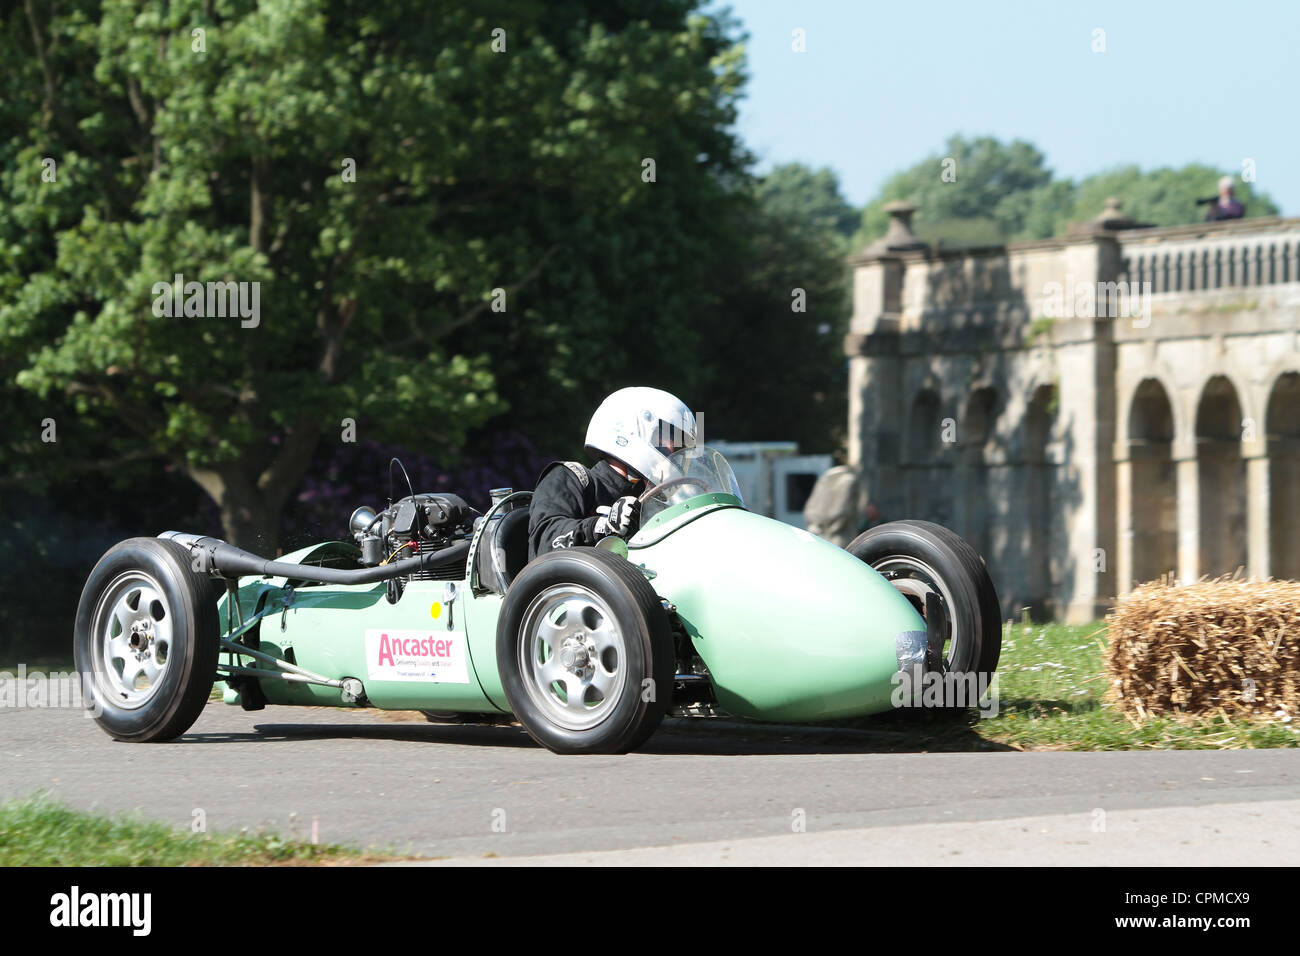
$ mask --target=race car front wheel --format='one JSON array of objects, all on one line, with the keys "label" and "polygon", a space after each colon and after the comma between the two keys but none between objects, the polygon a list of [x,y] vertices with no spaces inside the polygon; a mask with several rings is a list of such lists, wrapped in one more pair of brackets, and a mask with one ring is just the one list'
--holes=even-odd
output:
[{"label": "race car front wheel", "polygon": [[845,549],[887,578],[924,616],[937,613],[943,618],[937,623],[943,639],[942,659],[933,663],[942,670],[991,674],[996,668],[1001,650],[1001,610],[996,591],[982,558],[967,542],[945,527],[926,521],[903,520],[882,524],[859,535]]},{"label": "race car front wheel", "polygon": [[81,595],[74,631],[74,655],[77,671],[90,686],[98,724],[118,741],[149,742],[173,739],[188,730],[204,708],[213,685],[218,658],[220,635],[216,583],[191,567],[188,550],[174,542],[150,538],[132,538],[115,545],[95,565]]},{"label": "race car front wheel", "polygon": [[541,744],[556,753],[621,753],[636,748],[655,732],[670,704],[675,662],[672,634],[664,607],[644,576],[625,559],[592,547],[551,552],[530,563],[508,590],[498,621],[497,660],[507,701],[526,731]]}]

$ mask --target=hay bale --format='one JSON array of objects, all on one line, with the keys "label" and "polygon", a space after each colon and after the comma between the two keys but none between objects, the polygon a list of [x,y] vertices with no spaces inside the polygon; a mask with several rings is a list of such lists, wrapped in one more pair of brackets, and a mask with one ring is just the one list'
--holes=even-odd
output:
[{"label": "hay bale", "polygon": [[1249,582],[1225,578],[1182,586],[1155,581],[1137,587],[1108,614],[1109,638],[1105,664],[1112,699],[1123,713],[1139,719],[1167,715],[1214,715],[1279,720],[1300,715],[1300,581]]}]

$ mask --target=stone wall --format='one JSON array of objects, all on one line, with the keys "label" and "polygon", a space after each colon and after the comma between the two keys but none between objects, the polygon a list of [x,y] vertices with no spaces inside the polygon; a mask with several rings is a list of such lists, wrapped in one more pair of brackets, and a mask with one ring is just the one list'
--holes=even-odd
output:
[{"label": "stone wall", "polygon": [[1222,573],[1300,577],[1300,303],[1300,220],[1260,219],[1165,229],[1140,228],[1111,205],[1102,216],[1059,239],[967,250],[934,249],[916,240],[910,230],[911,206],[893,205],[890,234],[854,257],[854,312],[846,347],[850,362],[850,456],[885,518],[925,518],[953,527],[985,555],[1009,616],[1029,606],[1036,615],[1078,620],[1095,618],[1134,583],[1171,573],[1184,580]]}]

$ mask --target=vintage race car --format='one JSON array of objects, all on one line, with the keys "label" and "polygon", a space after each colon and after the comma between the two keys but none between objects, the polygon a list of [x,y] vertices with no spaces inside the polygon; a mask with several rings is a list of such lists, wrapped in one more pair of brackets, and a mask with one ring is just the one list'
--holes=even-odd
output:
[{"label": "vintage race car", "polygon": [[104,554],[88,578],[79,606],[74,639],[77,669],[92,679],[100,726],[119,741],[175,739],[194,723],[220,680],[226,701],[252,711],[273,704],[419,710],[434,715],[512,715],[537,742],[560,753],[624,753],[647,741],[667,713],[703,717],[727,714],[766,721],[813,722],[877,713],[897,705],[902,676],[993,673],[1001,646],[1000,607],[983,561],[961,538],[936,524],[903,520],[872,528],[842,549],[801,529],[746,511],[731,467],[717,450],[702,446],[678,452],[642,496],[641,526],[628,540],[607,537],[597,547],[554,551],[528,561],[528,492],[494,491],[491,507],[480,516],[455,494],[411,494],[378,511],[359,507],[348,522],[353,540],[322,543],[271,561],[210,537],[175,532],[123,541]]}]

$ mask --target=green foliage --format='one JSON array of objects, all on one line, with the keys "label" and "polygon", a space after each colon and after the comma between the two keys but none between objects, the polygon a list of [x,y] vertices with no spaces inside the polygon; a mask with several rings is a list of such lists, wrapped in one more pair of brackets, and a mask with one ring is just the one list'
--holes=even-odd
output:
[{"label": "green foliage", "polygon": [[[889,178],[876,198],[864,208],[854,246],[858,247],[884,235],[889,219],[883,208],[889,200],[906,199],[918,205],[913,227],[919,237],[953,246],[990,244],[1063,235],[1071,223],[1092,219],[1101,213],[1109,196],[1118,198],[1126,217],[1162,227],[1203,220],[1204,208],[1196,206],[1195,199],[1214,195],[1222,172],[1199,164],[1143,171],[1133,165],[1105,171],[1078,181],[1055,179],[1037,148],[1018,139],[1006,145],[988,136],[969,140],[957,134],[949,139],[942,154],[934,154]],[[1277,216],[1279,208],[1264,194],[1256,192],[1250,184],[1237,181],[1236,195],[1246,206],[1246,216]]]},{"label": "green foliage", "polygon": [[988,242],[1020,230],[1025,212],[1014,196],[1048,185],[1052,173],[1044,166],[1044,156],[1031,144],[1017,140],[1005,145],[990,136],[968,139],[958,134],[950,137],[942,153],[933,155],[888,179],[877,198],[863,210],[861,244],[883,235],[889,219],[882,206],[889,201],[905,199],[919,206],[914,225],[920,237],[962,243]]},{"label": "green foliage", "polygon": [[858,226],[860,214],[842,195],[837,175],[830,169],[815,170],[798,163],[789,163],[776,166],[756,183],[756,196],[764,209],[777,220],[785,223],[787,228],[809,230],[822,235],[834,236],[843,242],[851,239]]},{"label": "green foliage", "polygon": [[1026,338],[1029,343],[1035,343],[1040,337],[1049,335],[1054,325],[1056,320],[1046,317],[1037,317],[1031,323]]},{"label": "green foliage", "polygon": [[714,343],[709,375],[695,387],[697,407],[705,413],[706,439],[797,441],[806,452],[840,452],[847,413],[847,363],[842,349],[849,318],[848,272],[844,261],[847,206],[832,175],[792,164],[781,168],[755,186],[751,199],[729,221],[729,243],[715,279],[725,291],[719,308],[703,317]]},{"label": "green foliage", "polygon": [[[1177,225],[1204,219],[1205,208],[1195,206],[1196,199],[1216,195],[1221,171],[1199,164],[1191,164],[1178,168],[1162,168],[1144,172],[1134,165],[1096,174],[1080,182],[1073,192],[1072,203],[1057,220],[1058,231],[1062,231],[1068,220],[1079,220],[1096,216],[1102,209],[1108,196],[1119,198],[1124,215],[1135,220],[1161,226]],[[1248,217],[1278,215],[1279,209],[1267,195],[1255,192],[1252,184],[1242,182],[1237,178],[1234,194],[1245,206]]]},{"label": "green foliage", "polygon": [[[50,413],[68,424],[67,438],[94,459],[107,453],[99,437],[179,463],[221,506],[228,533],[247,544],[295,487],[318,439],[354,417],[372,438],[454,451],[469,431],[512,404],[523,427],[538,430],[565,421],[615,380],[688,379],[658,342],[700,343],[691,318],[715,296],[710,255],[746,160],[730,132],[743,62],[723,20],[692,15],[687,2],[516,4],[402,2],[380,5],[342,0],[82,2],[48,13],[11,10],[0,32],[0,83],[17,93],[0,104],[0,127],[15,133],[0,144],[0,362],[23,389],[25,414]],[[154,315],[155,286],[180,272],[187,280],[260,282],[261,324],[249,329],[233,318],[177,318]],[[41,450],[17,438],[5,443],[8,456]],[[45,156],[57,161],[57,181],[41,180]],[[657,164],[656,182],[641,179],[645,157]],[[492,49],[497,28],[504,30],[505,52]],[[345,161],[355,161],[355,182],[344,181]]]}]

